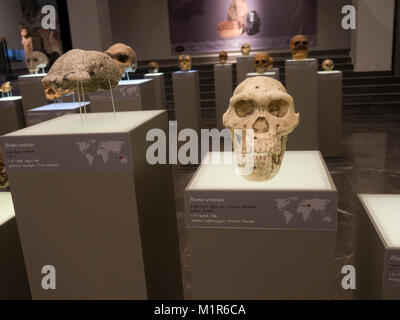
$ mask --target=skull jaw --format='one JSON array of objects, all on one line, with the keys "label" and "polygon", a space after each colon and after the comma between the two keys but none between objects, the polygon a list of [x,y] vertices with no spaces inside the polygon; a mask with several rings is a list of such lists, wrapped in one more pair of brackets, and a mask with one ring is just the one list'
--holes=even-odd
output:
[{"label": "skull jaw", "polygon": [[295,60],[302,60],[307,59],[308,55],[308,50],[294,50],[292,54],[292,58]]},{"label": "skull jaw", "polygon": [[283,154],[274,157],[278,161],[274,161],[272,154],[259,153],[255,153],[251,155],[246,155],[244,156],[240,153],[236,153],[236,157],[239,173],[244,176],[244,178],[250,181],[265,181],[270,180],[275,177],[279,170],[281,165]]}]

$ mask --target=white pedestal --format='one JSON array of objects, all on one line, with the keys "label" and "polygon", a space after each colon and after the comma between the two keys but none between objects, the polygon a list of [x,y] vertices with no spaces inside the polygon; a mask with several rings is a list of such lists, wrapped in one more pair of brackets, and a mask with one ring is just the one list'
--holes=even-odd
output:
[{"label": "white pedestal", "polygon": [[364,210],[359,217],[356,248],[357,294],[357,299],[381,299],[386,300],[391,299],[400,300],[400,195],[364,194],[360,194],[359,197]]},{"label": "white pedestal", "polygon": [[84,109],[86,106],[86,112],[90,112],[90,104],[87,102],[83,102],[79,105],[79,102],[71,103],[54,103],[37,108],[31,109],[27,111],[27,125],[30,126],[46,121],[62,116],[67,114],[80,113],[79,107],[81,106],[82,112],[84,118]]},{"label": "white pedestal", "polygon": [[[185,207],[187,219],[189,247],[191,256],[193,293],[193,299],[332,299],[334,282],[334,254],[337,223],[337,192],[320,153],[315,151],[289,151],[285,155],[280,172],[273,180],[262,182],[249,181],[235,173],[235,164],[201,164],[185,191]],[[232,159],[232,153],[224,153],[224,159]]]},{"label": "white pedestal", "polygon": [[[154,93],[154,81],[151,79],[141,79],[137,80],[121,80],[118,85],[113,91],[116,112],[146,110],[152,110],[156,109],[156,101]],[[89,97],[91,108],[91,112],[113,112],[110,90],[98,90],[98,91],[89,95]]]},{"label": "white pedestal", "polygon": [[[17,221],[33,299],[182,299],[182,288],[175,207],[171,167],[167,165],[150,165],[146,158],[146,150],[153,142],[146,142],[146,134],[152,127],[168,132],[167,111],[139,111],[133,112],[105,113],[90,113],[82,124],[80,114],[70,114],[0,137],[15,204]],[[56,270],[57,290],[44,290],[41,285],[42,277],[41,270],[44,265],[53,265]]]},{"label": "white pedestal", "polygon": [[250,55],[248,56],[238,56],[236,61],[237,73],[237,85],[241,82],[246,79],[246,74],[254,71],[254,66],[253,57],[254,56]]},{"label": "white pedestal", "polygon": [[23,108],[25,119],[28,117],[26,111],[40,106],[46,105],[48,102],[45,96],[44,90],[44,86],[42,85],[41,81],[47,74],[29,74],[25,75],[18,76],[18,84],[20,92],[22,99]]},{"label": "white pedestal", "polygon": [[317,96],[318,92],[317,87],[317,72],[318,64],[316,59],[310,58],[311,59],[299,60],[286,60],[286,88],[289,94],[293,97],[295,106],[295,111],[300,113],[300,121],[298,127],[290,134],[287,145],[288,150],[313,150],[318,149],[318,128],[317,123],[318,119]]},{"label": "white pedestal", "polygon": [[14,96],[8,97],[0,98],[0,136],[20,129],[24,127],[24,117],[22,103],[22,96]]},{"label": "white pedestal", "polygon": [[276,80],[279,80],[279,77],[277,73],[272,71],[268,71],[268,72],[261,73],[253,72],[247,73],[246,77],[248,78],[251,77],[263,76],[272,78]]},{"label": "white pedestal", "polygon": [[232,79],[232,64],[214,64],[214,84],[215,88],[216,108],[216,114],[217,128],[220,130],[224,129],[222,122],[222,116],[226,111],[229,105],[229,101],[231,96],[233,92]]},{"label": "white pedestal", "polygon": [[148,73],[144,75],[145,80],[146,79],[153,79],[155,92],[155,97],[156,103],[155,105],[156,109],[166,109],[166,103],[165,86],[165,82],[164,73]]},{"label": "white pedestal", "polygon": [[199,75],[197,70],[192,70],[190,71],[181,71],[173,72],[172,76],[173,88],[174,102],[175,118],[177,122],[178,132],[186,128],[190,128],[200,133],[201,124],[200,101]]},{"label": "white pedestal", "polygon": [[319,148],[324,157],[340,157],[342,154],[342,136],[341,132],[342,116],[342,87],[343,77],[341,71],[333,70],[335,71],[318,71],[318,130]]},{"label": "white pedestal", "polygon": [[14,208],[10,192],[0,192],[0,300],[9,299],[30,299],[30,291],[21,247],[15,218]]}]

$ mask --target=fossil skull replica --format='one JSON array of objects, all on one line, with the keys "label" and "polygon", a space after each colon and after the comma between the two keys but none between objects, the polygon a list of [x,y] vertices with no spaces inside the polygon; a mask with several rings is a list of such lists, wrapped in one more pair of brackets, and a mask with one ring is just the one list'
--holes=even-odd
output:
[{"label": "fossil skull replica", "polygon": [[307,38],[303,35],[296,35],[296,36],[292,38],[290,42],[290,46],[292,53],[292,58],[296,60],[302,60],[307,59],[308,55],[309,45]]},{"label": "fossil skull replica", "polygon": [[148,65],[148,72],[151,73],[158,73],[159,71],[159,66],[157,62],[153,61],[151,61]]},{"label": "fossil skull replica", "polygon": [[121,77],[121,72],[114,60],[108,55],[102,52],[77,49],[73,49],[64,54],[57,59],[46,76],[42,79],[42,83],[45,88],[49,87],[53,88],[57,91],[58,89],[67,90],[79,93],[81,90],[86,93],[91,93],[101,89],[110,89],[116,87]]},{"label": "fossil skull replica", "polygon": [[269,58],[267,54],[268,53],[258,53],[254,55],[253,60],[254,65],[255,69],[256,72],[261,74],[265,72],[266,71],[269,64]]},{"label": "fossil skull replica", "polygon": [[11,94],[12,90],[11,82],[7,81],[2,84],[0,88],[0,92],[2,92],[3,97],[6,92],[9,96]]},{"label": "fossil skull replica", "polygon": [[0,189],[5,189],[9,187],[8,177],[5,168],[5,166],[2,153],[2,149],[0,147]]},{"label": "fossil skull replica", "polygon": [[60,88],[56,89],[52,87],[46,85],[45,88],[45,95],[46,99],[52,101],[60,99],[65,95],[72,92],[71,90],[67,89],[63,90],[65,89]]},{"label": "fossil skull replica", "polygon": [[322,66],[323,70],[328,71],[329,71],[333,70],[334,66],[334,64],[332,60],[331,59],[327,59],[323,61]]},{"label": "fossil skull replica", "polygon": [[178,60],[181,71],[190,71],[191,69],[191,65],[192,61],[190,55],[186,54],[183,54],[179,56],[179,60]]},{"label": "fossil skull replica", "polygon": [[[276,175],[280,168],[286,148],[287,135],[295,129],[299,122],[300,115],[295,113],[294,103],[292,98],[280,82],[272,78],[261,76],[248,78],[239,84],[233,93],[227,110],[223,116],[223,124],[232,131],[233,139],[233,145],[239,170],[243,172],[247,170],[245,177],[250,180],[255,181],[263,181],[271,179]],[[249,135],[248,129],[254,134]]]},{"label": "fossil skull replica", "polygon": [[49,61],[46,55],[43,53],[39,51],[34,51],[26,57],[26,64],[28,69],[31,74],[36,73],[38,73],[41,68],[43,68],[43,69],[47,66]]},{"label": "fossil skull replica", "polygon": [[269,57],[269,63],[267,69],[270,70],[274,68],[275,60],[273,57]]},{"label": "fossil skull replica", "polygon": [[137,57],[135,51],[131,47],[121,43],[116,43],[108,48],[105,52],[107,54],[115,61],[118,66],[119,70],[120,70],[121,76],[126,72],[135,72],[137,67]]},{"label": "fossil skull replica", "polygon": [[222,64],[226,64],[226,63],[228,59],[228,55],[226,51],[220,51],[218,57],[219,59],[219,63]]},{"label": "fossil skull replica", "polygon": [[248,56],[250,54],[251,48],[249,44],[247,43],[246,43],[241,46],[241,50],[240,50],[243,56]]}]

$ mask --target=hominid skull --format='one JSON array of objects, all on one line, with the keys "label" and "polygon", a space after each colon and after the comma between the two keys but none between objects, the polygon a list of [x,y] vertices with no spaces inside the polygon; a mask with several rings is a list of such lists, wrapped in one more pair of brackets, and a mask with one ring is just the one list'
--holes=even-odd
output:
[{"label": "hominid skull", "polygon": [[159,71],[159,66],[157,62],[153,61],[151,61],[148,65],[148,72],[151,73],[158,73]]},{"label": "hominid skull", "polygon": [[323,61],[322,66],[323,70],[328,71],[329,71],[333,70],[334,66],[334,64],[332,60],[331,59],[327,59]]},{"label": "hominid skull", "polygon": [[191,66],[192,60],[190,56],[191,55],[185,54],[181,54],[183,55],[180,55],[178,60],[181,71],[189,71],[191,70]]},{"label": "hominid skull", "polygon": [[241,50],[240,50],[243,56],[248,56],[250,54],[251,48],[249,44],[247,43],[246,43],[241,46]]},{"label": "hominid skull", "polygon": [[45,68],[48,64],[49,60],[45,54],[39,51],[33,51],[30,55],[26,57],[26,64],[28,69],[31,74],[36,73],[41,69],[39,68]]},{"label": "hominid skull", "polygon": [[232,131],[233,137],[233,145],[239,169],[250,168],[245,177],[250,180],[257,181],[263,181],[271,179],[276,175],[280,168],[286,148],[287,135],[295,129],[299,122],[300,115],[295,113],[293,100],[281,83],[274,79],[262,76],[248,78],[239,84],[231,97],[228,109],[223,116],[223,124]]},{"label": "hominid skull", "polygon": [[220,51],[218,56],[219,60],[220,65],[221,64],[225,64],[226,63],[228,59],[228,55],[226,51]]},{"label": "hominid skull", "polygon": [[125,72],[135,72],[137,67],[137,57],[135,51],[131,47],[121,43],[116,43],[108,48],[105,52],[107,54],[116,62],[121,73],[121,77]]},{"label": "hominid skull", "polygon": [[254,67],[256,72],[261,74],[265,72],[267,69],[269,62],[269,58],[267,54],[268,53],[258,53],[253,56]]},{"label": "hominid skull", "polygon": [[303,35],[296,35],[296,36],[292,38],[290,42],[290,46],[292,53],[292,58],[296,60],[302,60],[307,59],[308,55],[309,45],[307,38]]}]

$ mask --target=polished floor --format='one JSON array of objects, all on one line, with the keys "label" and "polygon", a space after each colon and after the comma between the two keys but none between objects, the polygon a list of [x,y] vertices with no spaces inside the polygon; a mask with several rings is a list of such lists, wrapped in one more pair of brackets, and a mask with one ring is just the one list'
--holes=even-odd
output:
[{"label": "polished floor", "polygon": [[[354,263],[354,242],[356,218],[361,209],[357,193],[400,193],[400,112],[388,113],[365,110],[343,110],[342,135],[343,156],[339,159],[325,159],[329,170],[338,191],[338,226],[335,259],[336,270],[335,289],[335,299],[352,299],[353,293],[349,290],[343,290],[340,284],[342,277],[341,266]],[[174,178],[182,263],[185,298],[190,299],[192,295],[192,290],[190,274],[191,264],[187,241],[187,236],[185,227],[184,204],[184,190],[196,168],[174,168]],[[212,113],[203,115],[203,122],[212,125]]]}]

